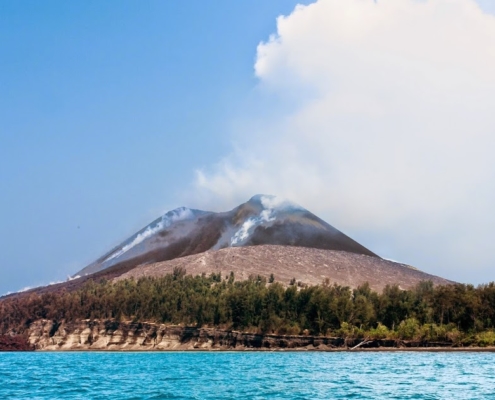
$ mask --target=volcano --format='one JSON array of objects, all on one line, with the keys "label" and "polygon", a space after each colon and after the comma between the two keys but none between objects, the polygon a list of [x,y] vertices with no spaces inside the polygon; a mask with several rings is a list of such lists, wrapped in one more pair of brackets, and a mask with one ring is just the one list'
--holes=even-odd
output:
[{"label": "volcano", "polygon": [[267,245],[279,245],[339,251],[379,258],[377,255],[299,205],[273,196],[265,195],[256,195],[245,203],[227,212],[216,213],[181,207],[168,212],[140,230],[122,243],[76,274],[82,276],[117,267],[124,264],[128,267],[159,262],[225,248]]},{"label": "volcano", "polygon": [[354,288],[367,282],[373,290],[380,291],[387,285],[398,285],[403,289],[410,289],[422,281],[431,281],[436,285],[450,284],[454,282],[421,271],[407,265],[383,259],[368,249],[304,208],[292,202],[268,195],[257,195],[230,211],[217,213],[181,207],[168,212],[149,224],[76,274],[79,278],[61,285],[76,288],[87,279],[109,279],[114,280],[152,276],[156,277],[172,273],[177,266],[193,275],[219,273],[224,276],[234,273],[237,279],[246,279],[250,276],[275,276],[277,281],[285,285],[295,282],[312,285],[326,282]]}]

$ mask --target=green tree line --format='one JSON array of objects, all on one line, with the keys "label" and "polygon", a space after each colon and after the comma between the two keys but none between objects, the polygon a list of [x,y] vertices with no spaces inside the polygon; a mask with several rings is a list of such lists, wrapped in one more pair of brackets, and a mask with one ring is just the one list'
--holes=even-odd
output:
[{"label": "green tree line", "polygon": [[430,281],[422,282],[412,290],[402,290],[397,286],[386,286],[382,293],[373,292],[367,283],[355,289],[324,283],[315,286],[295,285],[284,286],[271,277],[269,282],[262,276],[253,276],[243,281],[236,281],[233,273],[223,277],[219,274],[196,276],[187,275],[183,269],[177,269],[171,274],[157,278],[147,277],[134,280],[87,282],[79,290],[17,296],[0,301],[0,333],[24,333],[32,322],[39,319],[74,321],[82,319],[147,321],[151,322],[215,327],[264,333],[328,335],[346,337],[367,337],[371,339],[402,339],[432,341],[448,341],[461,344],[495,345],[495,283],[477,286],[458,284],[434,287]]}]

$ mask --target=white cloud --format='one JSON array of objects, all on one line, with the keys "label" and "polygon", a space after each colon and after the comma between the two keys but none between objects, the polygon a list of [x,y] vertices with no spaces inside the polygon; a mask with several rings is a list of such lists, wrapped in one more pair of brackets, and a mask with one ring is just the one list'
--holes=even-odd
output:
[{"label": "white cloud", "polygon": [[278,18],[276,34],[258,46],[255,72],[260,81],[258,103],[275,112],[253,112],[245,116],[245,127],[234,136],[237,146],[230,155],[211,169],[198,171],[195,184],[204,203],[214,198],[218,207],[232,206],[256,193],[273,193],[296,201],[383,255],[409,263],[433,273],[464,281],[479,282],[495,279],[490,273],[495,261],[491,249],[495,239],[495,213],[491,210],[495,200],[495,160],[495,17],[483,12],[474,0],[321,0],[308,6],[299,6],[288,16]]}]

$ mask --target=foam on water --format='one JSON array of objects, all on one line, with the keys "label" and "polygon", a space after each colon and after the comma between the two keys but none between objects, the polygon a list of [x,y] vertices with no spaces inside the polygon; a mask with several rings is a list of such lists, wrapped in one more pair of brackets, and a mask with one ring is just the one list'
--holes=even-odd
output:
[{"label": "foam on water", "polygon": [[0,399],[241,399],[480,399],[495,398],[495,353],[425,353],[403,352],[364,353],[224,352],[183,352],[137,353],[77,352],[71,353],[0,353]]}]

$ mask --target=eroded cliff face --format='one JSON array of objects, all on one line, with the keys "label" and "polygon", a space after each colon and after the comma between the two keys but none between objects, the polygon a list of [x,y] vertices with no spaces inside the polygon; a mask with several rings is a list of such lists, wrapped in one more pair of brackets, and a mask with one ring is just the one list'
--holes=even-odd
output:
[{"label": "eroded cliff face", "polygon": [[121,350],[134,351],[183,350],[216,350],[273,349],[319,349],[323,350],[345,346],[344,339],[308,336],[269,335],[252,334],[214,329],[164,325],[149,323],[141,323],[106,321],[93,321],[85,320],[74,323],[57,323],[47,320],[39,320],[32,323],[28,332],[28,342],[38,350]]},{"label": "eroded cliff face", "polygon": [[[434,342],[376,339],[325,337],[320,336],[260,334],[246,333],[216,329],[165,325],[146,322],[142,323],[128,322],[83,320],[69,323],[62,321],[58,323],[47,320],[39,320],[32,323],[27,332],[26,348],[45,351],[92,350],[119,351],[155,351],[178,350],[311,350],[323,351],[332,350],[376,349],[449,348],[456,347],[450,342]],[[22,335],[24,341],[26,336]]]}]

